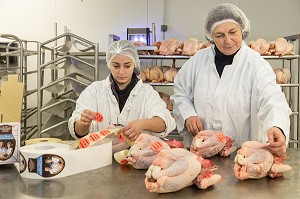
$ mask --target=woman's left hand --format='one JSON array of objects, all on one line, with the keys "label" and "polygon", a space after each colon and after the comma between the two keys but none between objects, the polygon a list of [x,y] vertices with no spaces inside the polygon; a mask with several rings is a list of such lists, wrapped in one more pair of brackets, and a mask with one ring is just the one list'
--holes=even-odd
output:
[{"label": "woman's left hand", "polygon": [[279,156],[285,155],[286,151],[286,139],[282,131],[277,127],[272,127],[268,130],[267,134],[268,138],[269,147],[271,151]]},{"label": "woman's left hand", "polygon": [[141,133],[143,129],[142,126],[143,126],[142,124],[142,120],[134,120],[130,122],[129,121],[127,125],[122,128],[121,128],[119,132],[122,133],[131,140],[133,141],[136,140]]}]

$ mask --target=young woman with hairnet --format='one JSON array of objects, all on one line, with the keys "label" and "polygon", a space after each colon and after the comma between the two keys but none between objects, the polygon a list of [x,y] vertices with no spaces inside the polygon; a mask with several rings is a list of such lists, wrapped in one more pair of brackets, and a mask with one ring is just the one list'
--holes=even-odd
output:
[{"label": "young woman with hairnet", "polygon": [[[163,137],[176,128],[175,120],[171,115],[164,102],[159,95],[150,85],[144,84],[137,76],[140,71],[140,63],[136,48],[130,41],[124,40],[120,40],[111,44],[106,54],[106,61],[111,73],[105,80],[94,82],[85,89],[80,95],[76,103],[76,107],[72,115],[69,120],[69,128],[71,135],[75,138],[80,138],[91,132],[97,132],[111,125],[116,124],[124,127],[119,130],[131,140],[135,140],[140,134],[146,132]],[[96,121],[96,112],[102,113],[104,119],[101,123]]]},{"label": "young woman with hairnet", "polygon": [[[290,123],[289,117],[291,112],[280,86],[276,84],[276,77],[269,63],[262,58],[258,53],[248,47],[244,41],[250,30],[250,22],[242,11],[237,7],[231,4],[224,3],[215,6],[207,13],[204,23],[204,28],[206,37],[213,45],[205,49],[199,51],[184,64],[177,75],[174,82],[174,95],[171,96],[174,106],[173,112],[178,131],[184,134],[185,144],[189,144],[194,136],[200,131],[209,129],[219,131],[234,139],[237,146],[241,146],[242,143],[249,140],[255,140],[261,142],[268,142],[271,149],[274,153],[281,154],[285,152],[287,143],[289,139]],[[186,129],[188,133],[182,129]]]}]

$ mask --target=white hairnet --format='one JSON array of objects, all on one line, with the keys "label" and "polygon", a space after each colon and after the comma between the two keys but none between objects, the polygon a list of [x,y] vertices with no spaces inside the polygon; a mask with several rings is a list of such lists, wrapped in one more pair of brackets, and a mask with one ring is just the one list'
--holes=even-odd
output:
[{"label": "white hairnet", "polygon": [[218,25],[224,22],[235,22],[240,27],[242,31],[243,39],[246,39],[249,33],[250,29],[250,22],[244,13],[239,8],[232,4],[226,3],[222,3],[224,4],[219,4],[212,8],[207,14],[205,18],[204,25],[205,35],[208,41],[212,41],[212,33],[214,28]]},{"label": "white hairnet", "polygon": [[108,68],[110,68],[110,63],[113,58],[118,54],[120,54],[128,57],[131,58],[135,65],[134,71],[138,76],[140,72],[140,62],[137,51],[133,43],[127,40],[120,40],[112,43],[109,47],[107,52],[106,53],[106,60]]}]

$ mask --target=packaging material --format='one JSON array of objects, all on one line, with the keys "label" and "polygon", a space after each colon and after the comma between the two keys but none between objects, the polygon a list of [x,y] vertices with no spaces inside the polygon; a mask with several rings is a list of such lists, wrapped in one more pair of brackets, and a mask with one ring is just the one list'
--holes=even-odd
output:
[{"label": "packaging material", "polygon": [[3,164],[18,163],[20,160],[19,150],[20,146],[20,123],[16,122],[17,123],[0,123],[0,164]]},{"label": "packaging material", "polygon": [[0,107],[0,164],[18,163],[20,159],[19,155],[20,141],[20,124],[22,112],[22,105],[24,90],[24,83],[18,81],[19,75],[15,74],[16,75],[8,75],[8,80],[6,81],[2,80],[1,84]]},{"label": "packaging material", "polygon": [[26,178],[37,179],[47,179],[60,178],[95,169],[112,164],[112,143],[110,139],[103,139],[102,144],[92,147],[81,149],[73,150],[71,146],[66,143],[44,142],[37,143],[24,146],[20,148],[21,156],[20,154],[21,162],[19,168],[21,176]]},{"label": "packaging material", "polygon": [[21,120],[22,107],[22,103],[24,91],[24,83],[18,82],[18,75],[8,75],[8,81],[2,81],[1,86],[0,107],[0,112],[1,116],[0,118],[0,122],[20,122]]},{"label": "packaging material", "polygon": [[64,140],[64,141],[58,138],[33,138],[31,139],[25,140],[25,145],[35,144],[38,143],[45,142],[49,142],[62,143],[67,144],[72,148],[70,149],[74,149],[74,150],[78,148],[79,146],[79,140]]}]

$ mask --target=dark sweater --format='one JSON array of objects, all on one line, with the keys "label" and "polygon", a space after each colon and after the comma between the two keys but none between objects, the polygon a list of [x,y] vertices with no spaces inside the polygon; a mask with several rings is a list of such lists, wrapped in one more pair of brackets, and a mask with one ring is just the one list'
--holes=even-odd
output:
[{"label": "dark sweater", "polygon": [[215,62],[216,68],[220,77],[221,77],[223,71],[225,66],[227,65],[231,65],[233,61],[233,59],[235,55],[238,51],[231,55],[226,55],[222,53],[219,49],[218,50],[216,46],[215,47],[215,51],[216,53],[215,58]]},{"label": "dark sweater", "polygon": [[135,86],[139,80],[136,75],[137,74],[133,73],[131,82],[130,82],[124,90],[120,90],[117,84],[111,74],[110,77],[112,91],[118,102],[120,111],[121,112],[124,106],[131,91]]}]

